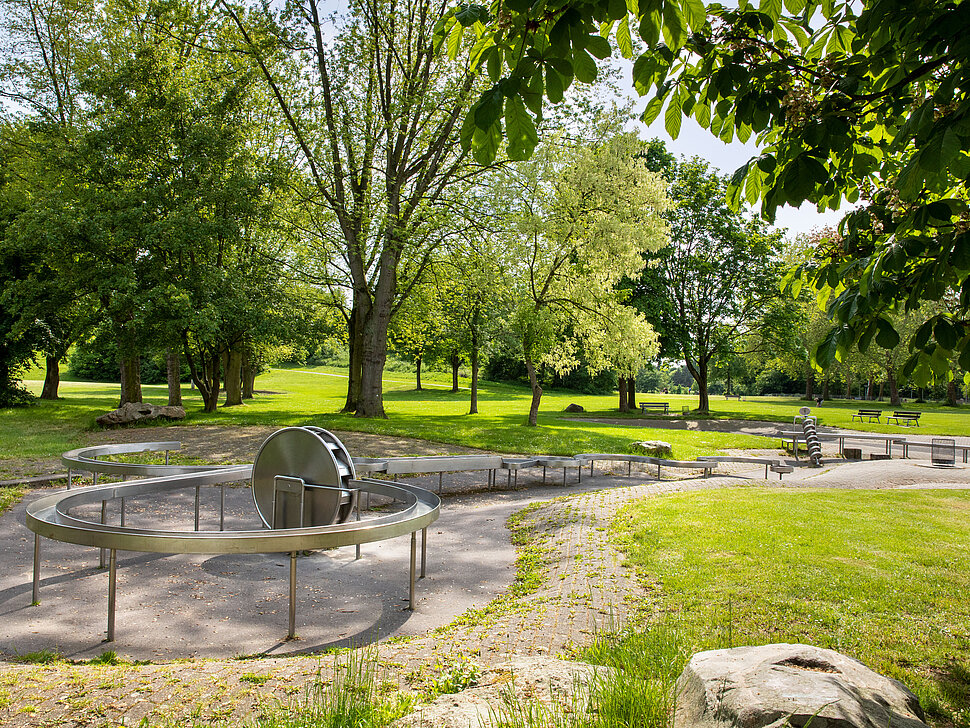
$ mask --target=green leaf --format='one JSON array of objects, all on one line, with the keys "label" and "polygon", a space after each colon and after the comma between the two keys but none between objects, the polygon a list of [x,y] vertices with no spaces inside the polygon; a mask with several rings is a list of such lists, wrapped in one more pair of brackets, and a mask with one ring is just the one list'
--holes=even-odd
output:
[{"label": "green leaf", "polygon": [[581,82],[591,84],[595,82],[597,75],[597,66],[595,61],[585,50],[577,49],[573,55],[573,67],[576,79]]},{"label": "green leaf", "polygon": [[818,367],[822,370],[828,369],[835,360],[838,348],[838,336],[840,329],[834,327],[826,334],[821,343],[817,347],[813,358]]},{"label": "green leaf", "polygon": [[469,27],[480,20],[488,17],[488,12],[485,7],[478,5],[467,5],[455,13],[455,17],[460,24],[464,27]]},{"label": "green leaf", "polygon": [[587,51],[597,58],[602,59],[609,58],[612,53],[612,48],[608,40],[599,35],[592,35],[587,37],[586,46]]},{"label": "green leaf", "polygon": [[806,6],[806,0],[784,0],[784,4],[789,13],[794,15],[802,12]]},{"label": "green leaf", "polygon": [[460,23],[455,22],[447,39],[447,53],[449,60],[455,60],[458,56],[460,49],[461,41],[464,27]]},{"label": "green leaf", "polygon": [[924,349],[929,341],[932,331],[932,327],[933,321],[931,320],[920,326],[913,338],[912,341],[913,346],[918,349]]},{"label": "green leaf", "polygon": [[654,122],[659,115],[664,103],[664,98],[661,96],[656,96],[649,101],[641,117],[641,121],[648,126]]},{"label": "green leaf", "polygon": [[683,14],[687,21],[688,26],[695,32],[700,31],[704,26],[706,22],[706,9],[703,0],[683,0],[682,6]]},{"label": "green leaf", "polygon": [[900,336],[890,321],[883,318],[876,319],[877,328],[876,339],[877,344],[882,348],[890,350],[895,348],[900,342]]},{"label": "green leaf", "polygon": [[459,132],[459,138],[462,146],[466,151],[471,149],[473,135],[477,127],[475,120],[474,108],[466,114]]},{"label": "green leaf", "polygon": [[662,31],[665,40],[668,46],[671,50],[677,50],[682,47],[685,39],[684,19],[680,10],[673,2],[668,0],[664,3],[662,15],[663,19]]},{"label": "green leaf", "polygon": [[539,140],[532,117],[526,109],[520,96],[514,95],[506,99],[505,108],[506,134],[508,141],[508,157],[514,161],[523,161],[531,156]]},{"label": "green leaf", "polygon": [[628,59],[633,57],[633,49],[631,32],[629,26],[628,18],[625,14],[619,21],[616,31],[616,38],[618,47],[623,57]]},{"label": "green leaf", "polygon": [[501,141],[502,135],[500,122],[496,121],[488,130],[476,129],[472,141],[473,155],[477,162],[484,165],[490,164],[495,160]]},{"label": "green leaf", "polygon": [[558,103],[562,101],[564,97],[564,86],[562,76],[552,66],[546,66],[545,79],[546,95],[551,102]]},{"label": "green leaf", "polygon": [[681,130],[682,118],[682,110],[679,102],[679,98],[671,98],[665,113],[665,129],[672,139],[677,139]]},{"label": "green leaf", "polygon": [[761,0],[759,7],[760,12],[768,16],[774,21],[778,21],[782,11],[782,0]]},{"label": "green leaf", "polygon": [[504,99],[501,89],[496,85],[482,94],[474,109],[474,113],[475,123],[479,130],[487,130],[491,128],[501,116]]},{"label": "green leaf", "polygon": [[951,351],[956,348],[958,337],[958,331],[948,320],[941,318],[937,322],[934,328],[934,337],[939,345],[945,349]]}]

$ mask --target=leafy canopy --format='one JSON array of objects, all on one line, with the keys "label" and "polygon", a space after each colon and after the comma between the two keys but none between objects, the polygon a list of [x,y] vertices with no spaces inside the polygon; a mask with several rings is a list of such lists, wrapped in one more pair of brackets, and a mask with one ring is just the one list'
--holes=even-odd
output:
[{"label": "leafy canopy", "polygon": [[[970,181],[970,106],[966,60],[970,53],[970,4],[915,0],[870,0],[855,3],[830,0],[742,0],[735,9],[694,0],[504,0],[488,6],[461,4],[441,25],[453,56],[461,50],[456,25],[473,30],[472,60],[485,68],[494,85],[483,93],[465,121],[462,140],[485,159],[503,134],[523,128],[522,107],[540,117],[545,99],[556,104],[572,81],[595,82],[599,64],[615,49],[630,59],[643,43],[632,70],[637,92],[651,97],[642,118],[648,124],[663,114],[668,132],[676,138],[686,115],[724,140],[755,138],[764,152],[734,173],[730,192],[732,204],[760,202],[763,215],[771,221],[779,205],[811,202],[821,209],[858,205],[840,224],[841,241],[821,245],[812,260],[797,268],[789,282],[796,294],[803,280],[819,290],[836,325],[817,350],[817,363],[823,368],[857,345],[865,351],[873,341],[891,349],[901,339],[893,324],[896,311],[913,311],[924,301],[951,300],[909,340],[911,355],[902,372],[919,383],[951,375],[950,359],[957,355],[963,368],[970,367],[970,236],[967,200]],[[517,143],[521,154],[530,152],[529,144]]]}]

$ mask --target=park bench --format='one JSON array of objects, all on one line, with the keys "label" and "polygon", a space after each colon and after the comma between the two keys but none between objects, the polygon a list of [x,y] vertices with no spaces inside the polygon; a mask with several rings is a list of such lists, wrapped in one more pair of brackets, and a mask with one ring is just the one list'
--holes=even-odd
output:
[{"label": "park bench", "polygon": [[665,402],[641,402],[640,405],[641,413],[646,414],[648,410],[655,410],[660,412],[663,414],[669,414],[669,403]]},{"label": "park bench", "polygon": [[742,398],[742,394],[726,394],[724,395],[725,399],[734,399],[740,402]]},{"label": "park bench", "polygon": [[882,410],[866,409],[860,409],[857,413],[852,416],[852,421],[858,418],[860,422],[865,418],[868,422],[872,422],[874,418],[878,424],[882,415]]},{"label": "park bench", "polygon": [[910,422],[917,426],[921,413],[913,411],[894,411],[892,416],[887,417],[887,424],[892,420],[895,420],[897,425],[908,426]]}]

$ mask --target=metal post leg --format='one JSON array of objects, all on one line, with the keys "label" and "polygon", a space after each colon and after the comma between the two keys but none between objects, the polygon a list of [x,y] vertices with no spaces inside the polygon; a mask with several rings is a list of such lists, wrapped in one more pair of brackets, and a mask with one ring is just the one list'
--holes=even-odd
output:
[{"label": "metal post leg", "polygon": [[415,597],[416,567],[416,531],[411,533],[410,562],[409,593],[408,611],[414,611]]},{"label": "metal post leg", "polygon": [[165,450],[165,465],[169,465],[169,450]]},{"label": "metal post leg", "polygon": [[125,510],[125,498],[120,498],[120,526],[123,527],[125,526],[126,517]]},{"label": "metal post leg", "polygon": [[583,469],[581,464],[577,468],[578,479],[578,483],[582,483],[582,471]]},{"label": "metal post leg", "polygon": [[[360,505],[359,494],[358,498],[355,510],[356,510],[356,520],[360,522]],[[358,542],[356,545],[356,558],[358,561],[361,557],[361,546]]]},{"label": "metal post leg", "polygon": [[220,485],[220,523],[219,527],[220,531],[224,531],[225,513],[225,494],[226,496],[225,484]]},{"label": "metal post leg", "polygon": [[[101,548],[99,552],[99,568],[103,569],[105,566],[106,549]],[[101,524],[106,524],[106,501],[102,499],[101,506]]]},{"label": "metal post leg", "polygon": [[427,527],[422,529],[421,556],[421,563],[420,578],[425,578],[426,574],[427,548]]},{"label": "metal post leg", "polygon": [[512,471],[508,469],[507,474],[507,487],[511,487],[512,477]]},{"label": "metal post leg", "polygon": [[543,466],[543,485],[545,485],[546,479],[546,466]]},{"label": "metal post leg", "polygon": [[590,477],[594,476],[593,475],[594,463],[594,461],[590,461]]},{"label": "metal post leg", "polygon": [[116,590],[117,557],[115,549],[111,549],[109,560],[109,581],[108,604],[107,633],[107,642],[113,642],[115,635]]},{"label": "metal post leg", "polygon": [[567,469],[565,466],[563,469],[563,487],[567,486],[566,485],[566,475]]},{"label": "metal post leg", "polygon": [[201,487],[196,485],[195,492],[195,509],[194,528],[195,532],[199,530],[200,514],[200,493]]},{"label": "metal post leg", "polygon": [[632,472],[632,461],[628,461],[628,476],[630,476]]},{"label": "metal post leg", "polygon": [[438,493],[440,494],[442,491],[443,471],[442,470],[439,474]]},{"label": "metal post leg", "polygon": [[658,462],[657,468],[658,466],[658,471],[657,476],[658,480],[661,479],[661,466]]},{"label": "metal post leg", "polygon": [[289,590],[289,614],[287,639],[291,640],[295,638],[295,624],[296,594],[297,552],[290,552],[290,567]]},{"label": "metal post leg", "polygon": [[33,572],[32,595],[32,605],[37,605],[40,603],[39,596],[40,567],[40,535],[35,533],[33,555]]},{"label": "metal post leg", "polygon": [[73,481],[73,471],[74,470],[70,469],[68,471],[67,488],[69,491],[72,487]]}]

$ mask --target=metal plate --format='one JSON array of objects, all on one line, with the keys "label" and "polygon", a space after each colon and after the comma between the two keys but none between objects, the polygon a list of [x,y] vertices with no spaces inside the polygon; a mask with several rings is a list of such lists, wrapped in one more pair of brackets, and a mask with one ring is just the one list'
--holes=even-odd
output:
[{"label": "metal plate", "polygon": [[[291,427],[279,430],[268,437],[259,449],[253,465],[252,488],[256,509],[265,526],[272,529],[275,498],[275,479],[278,475],[301,478],[308,484],[341,487],[353,476],[352,460],[341,442],[328,431],[318,428]],[[339,515],[334,510],[337,505],[331,493],[322,490],[312,495],[308,492],[304,502],[303,526],[308,527],[333,524]]]}]

